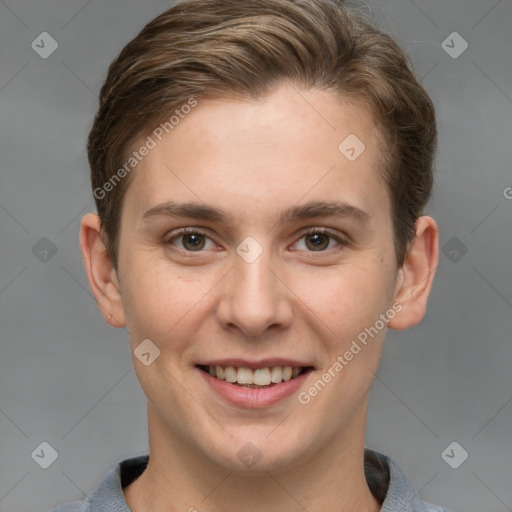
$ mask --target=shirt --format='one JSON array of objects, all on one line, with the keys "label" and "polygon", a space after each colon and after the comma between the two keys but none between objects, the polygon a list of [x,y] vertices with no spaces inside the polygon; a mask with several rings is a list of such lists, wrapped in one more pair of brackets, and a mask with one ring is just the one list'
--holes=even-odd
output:
[{"label": "shirt", "polygon": [[[382,505],[381,512],[449,512],[445,509],[420,500],[416,492],[397,463],[388,457],[378,452],[366,448],[364,456],[364,469],[369,488],[375,497]],[[143,455],[121,461],[105,475],[98,487],[84,501],[77,501],[62,505],[53,510],[53,512],[131,512],[124,498],[122,489],[130,484],[144,472],[149,460],[149,455]]]}]

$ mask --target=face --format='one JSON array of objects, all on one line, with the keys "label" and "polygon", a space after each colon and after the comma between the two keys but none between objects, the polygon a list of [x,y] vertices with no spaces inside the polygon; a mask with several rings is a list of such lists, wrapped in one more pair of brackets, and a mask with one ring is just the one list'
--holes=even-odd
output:
[{"label": "face", "polygon": [[[383,180],[379,135],[368,113],[360,107],[343,103],[327,92],[300,91],[285,85],[261,102],[198,99],[198,106],[138,164],[124,200],[120,235],[118,280],[133,353],[148,338],[150,355],[157,346],[160,354],[147,367],[134,355],[133,360],[138,379],[148,399],[152,436],[176,441],[210,462],[234,470],[249,470],[243,455],[263,454],[258,468],[275,470],[305,459],[334,443],[364,429],[368,393],[377,368],[385,332],[381,315],[390,314],[396,293],[397,276],[390,202]],[[256,378],[268,383],[269,375],[279,382],[291,366],[306,370],[297,377],[262,388],[246,388],[211,376],[203,366],[233,366],[237,380]],[[340,143],[354,133],[366,147],[356,160],[350,148],[340,151]],[[249,373],[236,367],[260,369]]]}]

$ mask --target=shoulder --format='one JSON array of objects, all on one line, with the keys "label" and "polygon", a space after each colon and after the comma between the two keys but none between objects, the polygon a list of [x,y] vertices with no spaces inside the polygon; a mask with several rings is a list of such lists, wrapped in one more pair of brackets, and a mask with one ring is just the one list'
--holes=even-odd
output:
[{"label": "shoulder", "polygon": [[365,448],[365,474],[370,488],[374,494],[382,503],[382,507],[381,512],[450,512],[446,509],[421,500],[415,490],[398,464],[389,457],[378,452]]},{"label": "shoulder", "polygon": [[91,512],[101,510],[110,510],[118,512],[130,512],[123,494],[123,488],[140,476],[145,469],[149,459],[149,455],[142,455],[118,462],[103,478],[97,488],[82,501],[75,501],[61,505],[50,512]]}]

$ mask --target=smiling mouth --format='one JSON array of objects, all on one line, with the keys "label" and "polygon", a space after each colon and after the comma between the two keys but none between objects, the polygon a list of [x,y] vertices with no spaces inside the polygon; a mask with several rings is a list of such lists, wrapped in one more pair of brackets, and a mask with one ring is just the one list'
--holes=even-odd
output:
[{"label": "smiling mouth", "polygon": [[240,387],[259,389],[269,388],[286,381],[294,379],[301,375],[313,370],[312,366],[302,367],[280,366],[260,368],[254,370],[245,367],[223,366],[217,366],[197,365],[196,367],[212,376],[213,377]]}]

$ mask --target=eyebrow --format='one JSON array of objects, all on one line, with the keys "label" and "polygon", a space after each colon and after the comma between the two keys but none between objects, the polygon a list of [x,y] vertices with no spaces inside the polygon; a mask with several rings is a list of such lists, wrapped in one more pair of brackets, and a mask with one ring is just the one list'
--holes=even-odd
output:
[{"label": "eyebrow", "polygon": [[[347,203],[336,201],[313,201],[300,205],[295,205],[285,210],[281,211],[279,218],[280,222],[289,222],[320,218],[325,217],[344,217],[353,218],[362,223],[367,223],[371,216],[363,210]],[[170,201],[155,206],[146,211],[142,216],[143,221],[148,221],[153,218],[158,217],[187,217],[199,220],[218,222],[229,224],[229,216],[221,210],[203,203],[193,202],[177,203],[179,202]]]}]

